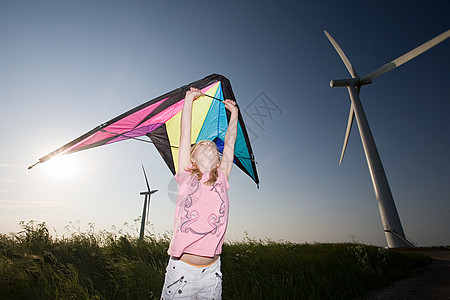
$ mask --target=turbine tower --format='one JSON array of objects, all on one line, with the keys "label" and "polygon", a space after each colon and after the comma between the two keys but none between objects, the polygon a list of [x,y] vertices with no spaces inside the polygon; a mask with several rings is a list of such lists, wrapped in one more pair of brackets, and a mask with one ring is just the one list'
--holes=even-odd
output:
[{"label": "turbine tower", "polygon": [[331,87],[347,87],[350,96],[351,102],[349,115],[345,137],[339,165],[341,165],[347,145],[350,132],[355,116],[361,138],[376,197],[378,201],[383,228],[387,242],[388,248],[415,247],[406,238],[400,220],[389,185],[378,151],[359,97],[359,93],[362,86],[371,83],[376,78],[398,67],[433,47],[439,43],[450,37],[450,29],[400,57],[384,65],[362,78],[359,77],[346,55],[330,34],[325,30],[324,32],[344,63],[352,78],[348,79],[333,80],[329,83]]},{"label": "turbine tower", "polygon": [[[147,191],[145,192],[141,192],[140,195],[145,195],[142,217],[141,222],[140,234],[139,239],[143,241],[145,226],[146,220],[148,220],[150,202],[150,198],[151,194],[152,194],[158,191],[159,190],[155,190],[151,191],[150,187],[145,171],[143,164],[142,167],[147,187]],[[148,209],[148,214],[147,212]]]}]

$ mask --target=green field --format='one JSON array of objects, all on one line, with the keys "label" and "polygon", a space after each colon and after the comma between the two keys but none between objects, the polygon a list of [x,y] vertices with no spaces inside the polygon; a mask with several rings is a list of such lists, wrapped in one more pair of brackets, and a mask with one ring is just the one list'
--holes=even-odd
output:
[{"label": "green field", "polygon": [[[150,234],[141,242],[135,237],[108,232],[93,233],[90,229],[87,233],[75,232],[68,237],[56,238],[51,236],[45,223],[38,224],[31,222],[21,224],[24,230],[14,235],[0,235],[0,299],[158,299],[163,285],[165,269],[168,259],[167,250],[169,243],[168,235],[156,238]],[[267,240],[257,240],[246,237],[240,242],[226,243],[223,248],[222,258],[223,284],[223,299],[346,299],[363,298],[369,290],[381,288],[395,281],[413,275],[416,268],[426,265],[432,261],[430,257],[416,253],[402,253],[356,243],[326,243],[300,244]]]}]

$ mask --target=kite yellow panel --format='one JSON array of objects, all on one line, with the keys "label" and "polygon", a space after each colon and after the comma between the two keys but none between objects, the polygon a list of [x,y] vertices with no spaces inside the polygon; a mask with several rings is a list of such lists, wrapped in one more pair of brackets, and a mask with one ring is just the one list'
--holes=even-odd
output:
[{"label": "kite yellow panel", "polygon": [[[210,107],[213,100],[212,98],[204,96],[197,98],[193,103],[192,114],[191,143],[192,144],[197,143],[197,138],[200,132]],[[166,122],[166,129],[170,144],[170,145],[174,147],[171,148],[173,160],[176,172],[178,171],[178,149],[180,137],[181,115],[182,111],[176,114],[176,115]],[[220,84],[217,84],[204,93],[211,96],[214,96]]]}]

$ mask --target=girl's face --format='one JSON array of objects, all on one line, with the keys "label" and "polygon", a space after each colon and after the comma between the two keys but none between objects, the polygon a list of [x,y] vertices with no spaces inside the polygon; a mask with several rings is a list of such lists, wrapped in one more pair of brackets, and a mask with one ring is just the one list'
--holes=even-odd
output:
[{"label": "girl's face", "polygon": [[214,142],[210,141],[201,141],[196,145],[193,153],[191,159],[194,164],[203,172],[208,172],[219,165],[219,156],[217,148]]}]

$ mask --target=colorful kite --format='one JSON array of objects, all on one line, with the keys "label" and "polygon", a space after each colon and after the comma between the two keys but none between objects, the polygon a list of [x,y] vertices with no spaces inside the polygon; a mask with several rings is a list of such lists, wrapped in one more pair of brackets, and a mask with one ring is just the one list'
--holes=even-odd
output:
[{"label": "colorful kite", "polygon": [[[204,95],[193,102],[191,144],[204,140],[210,140],[215,142],[220,153],[223,153],[224,141],[230,115],[221,101],[225,99],[235,99],[229,80],[225,77],[217,74],[213,74],[202,79],[179,88],[147,102],[104,123],[40,159],[37,163],[29,167],[29,169],[56,156],[68,154],[95,147],[130,139],[143,140],[138,137],[146,135],[156,147],[173,174],[177,171],[181,113],[183,107],[185,92],[191,87],[200,88]],[[237,139],[235,144],[234,163],[259,185],[259,181],[252,149],[241,113],[239,111]]]}]

